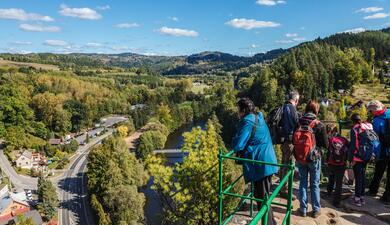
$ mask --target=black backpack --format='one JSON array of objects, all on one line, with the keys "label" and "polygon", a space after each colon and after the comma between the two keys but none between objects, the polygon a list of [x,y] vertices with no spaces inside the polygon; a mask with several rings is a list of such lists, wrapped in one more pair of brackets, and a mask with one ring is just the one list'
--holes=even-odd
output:
[{"label": "black backpack", "polygon": [[284,106],[282,106],[272,110],[268,115],[267,118],[267,124],[269,129],[273,144],[282,144],[284,140],[283,129],[281,122],[283,114],[283,110]]}]

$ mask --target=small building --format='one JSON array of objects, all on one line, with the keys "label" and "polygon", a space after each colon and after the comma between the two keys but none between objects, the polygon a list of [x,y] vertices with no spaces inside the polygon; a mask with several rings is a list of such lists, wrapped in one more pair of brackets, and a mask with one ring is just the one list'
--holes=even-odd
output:
[{"label": "small building", "polygon": [[[42,218],[40,214],[37,210],[32,210],[27,212],[23,214],[22,214],[26,219],[31,218],[34,224],[39,225],[40,225],[44,224]],[[17,224],[19,221],[18,216],[14,216],[9,222],[8,220],[8,224],[12,223]]]},{"label": "small building", "polygon": [[25,150],[15,159],[16,166],[25,169],[34,169],[41,170],[41,166],[42,167],[46,165],[46,159],[42,154],[38,153],[33,153],[33,152],[29,150]]},{"label": "small building", "polygon": [[53,139],[49,139],[48,143],[51,145],[60,145],[61,143],[61,139],[55,138],[51,138]]},{"label": "small building", "polygon": [[320,101],[321,105],[325,107],[328,107],[330,103],[329,99],[327,98],[322,98]]},{"label": "small building", "polygon": [[16,216],[27,212],[30,211],[30,207],[28,203],[27,202],[14,197],[10,194],[11,195],[6,195],[1,198],[0,201],[0,221],[8,221],[11,219]]},{"label": "small building", "polygon": [[1,185],[0,186],[0,198],[8,194],[9,191],[8,186],[9,185],[3,184]]}]

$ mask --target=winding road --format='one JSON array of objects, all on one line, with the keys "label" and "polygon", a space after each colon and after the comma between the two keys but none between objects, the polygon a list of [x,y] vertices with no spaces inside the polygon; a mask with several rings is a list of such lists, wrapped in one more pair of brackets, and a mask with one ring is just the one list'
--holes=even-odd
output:
[{"label": "winding road", "polygon": [[[50,179],[57,188],[60,202],[58,213],[59,225],[72,225],[76,224],[87,225],[92,225],[96,224],[92,213],[87,194],[87,181],[85,172],[87,168],[87,156],[92,147],[100,143],[112,134],[114,130],[110,127],[117,123],[127,120],[127,118],[118,116],[106,117],[103,126],[107,127],[106,133],[93,139],[89,143],[84,146],[80,146],[73,157],[68,169],[60,175]],[[1,168],[10,179],[14,186],[18,189],[26,189],[37,190],[37,178],[34,178],[17,174],[4,154],[2,149],[0,152],[0,164]],[[90,135],[92,133],[103,128],[98,128],[89,132]]]}]

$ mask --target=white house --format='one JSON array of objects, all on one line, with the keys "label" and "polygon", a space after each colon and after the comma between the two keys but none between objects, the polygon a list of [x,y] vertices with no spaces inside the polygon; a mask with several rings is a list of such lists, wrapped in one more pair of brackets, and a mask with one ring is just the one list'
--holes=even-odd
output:
[{"label": "white house", "polygon": [[29,150],[25,150],[15,159],[16,166],[25,169],[39,169],[46,164],[46,160],[44,156],[43,156],[39,153],[34,153]]}]

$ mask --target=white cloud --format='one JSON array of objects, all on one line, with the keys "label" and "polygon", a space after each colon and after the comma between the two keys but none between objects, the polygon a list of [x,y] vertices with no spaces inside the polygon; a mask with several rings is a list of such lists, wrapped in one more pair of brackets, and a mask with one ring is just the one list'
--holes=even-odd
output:
[{"label": "white cloud", "polygon": [[26,12],[22,9],[12,8],[8,8],[10,9],[0,9],[0,19],[6,19],[24,21],[29,21],[29,20],[34,21],[38,21],[51,22],[55,20],[52,17],[48,16],[46,16],[34,13],[28,13]]},{"label": "white cloud", "polygon": [[304,41],[307,39],[304,37],[296,37],[291,40],[298,42],[300,41]]},{"label": "white cloud", "polygon": [[109,5],[106,5],[102,6],[98,6],[97,9],[100,10],[106,10],[110,9],[110,6]]},{"label": "white cloud", "polygon": [[19,28],[24,31],[39,32],[59,32],[61,29],[59,27],[55,26],[44,26],[37,24],[21,24],[20,23]]},{"label": "white cloud", "polygon": [[30,51],[22,50],[14,48],[10,47],[12,48],[3,48],[6,52],[14,54],[29,54],[33,52]]},{"label": "white cloud", "polygon": [[199,33],[193,30],[182,29],[176,28],[172,28],[166,27],[164,26],[157,30],[161,33],[161,34],[173,36],[179,37],[180,36],[192,37],[196,37],[200,34]]},{"label": "white cloud", "polygon": [[32,45],[32,42],[28,41],[14,41],[10,43],[13,45]]},{"label": "white cloud", "polygon": [[362,8],[358,10],[354,11],[357,13],[361,12],[366,13],[371,13],[381,11],[384,9],[380,7],[368,7],[366,8]]},{"label": "white cloud", "polygon": [[369,16],[365,16],[364,19],[378,19],[385,18],[390,16],[390,13],[376,13],[374,14],[373,14]]},{"label": "white cloud", "polygon": [[366,29],[362,27],[358,27],[360,28],[356,28],[343,31],[342,33],[357,33],[364,32]]},{"label": "white cloud", "polygon": [[159,54],[152,52],[144,52],[146,53],[142,53],[142,55],[149,56],[156,56]]},{"label": "white cloud", "polygon": [[58,12],[62,15],[65,16],[80,18],[80,19],[97,20],[102,18],[102,16],[94,10],[90,8],[85,7],[83,8],[71,8],[63,4],[59,7],[62,9]]},{"label": "white cloud", "polygon": [[119,45],[117,46],[112,46],[111,49],[115,51],[122,51],[127,50],[130,48],[128,46],[124,45]]},{"label": "white cloud", "polygon": [[259,46],[260,45],[253,44],[252,43],[251,48],[258,48]]},{"label": "white cloud", "polygon": [[298,37],[298,34],[296,33],[288,33],[287,32],[286,37]]},{"label": "white cloud", "polygon": [[274,6],[278,4],[286,4],[286,1],[280,0],[274,1],[276,0],[257,0],[256,3],[256,4],[261,5],[270,6]]},{"label": "white cloud", "polygon": [[60,40],[45,40],[44,45],[53,46],[69,46],[69,45],[66,41]]},{"label": "white cloud", "polygon": [[294,41],[292,40],[278,40],[274,42],[282,44],[292,43]]},{"label": "white cloud", "polygon": [[105,47],[104,44],[100,43],[90,42],[86,44],[86,47],[91,48],[100,48]]},{"label": "white cloud", "polygon": [[123,23],[117,24],[113,27],[124,29],[139,27],[140,25],[138,23],[132,22],[134,23]]},{"label": "white cloud", "polygon": [[167,18],[173,21],[178,21],[179,20],[178,17],[172,16],[173,17],[169,17]]},{"label": "white cloud", "polygon": [[307,39],[304,37],[298,37],[298,35],[293,34],[295,35],[291,35],[287,36],[286,34],[287,37],[291,37],[291,39],[277,40],[274,42],[281,44],[287,44],[295,42],[299,42],[304,41]]},{"label": "white cloud", "polygon": [[270,21],[260,21],[252,19],[240,18],[236,18],[234,19],[229,21],[224,24],[226,24],[236,28],[239,28],[249,30],[256,28],[275,27],[277,27],[281,25],[281,24]]}]

